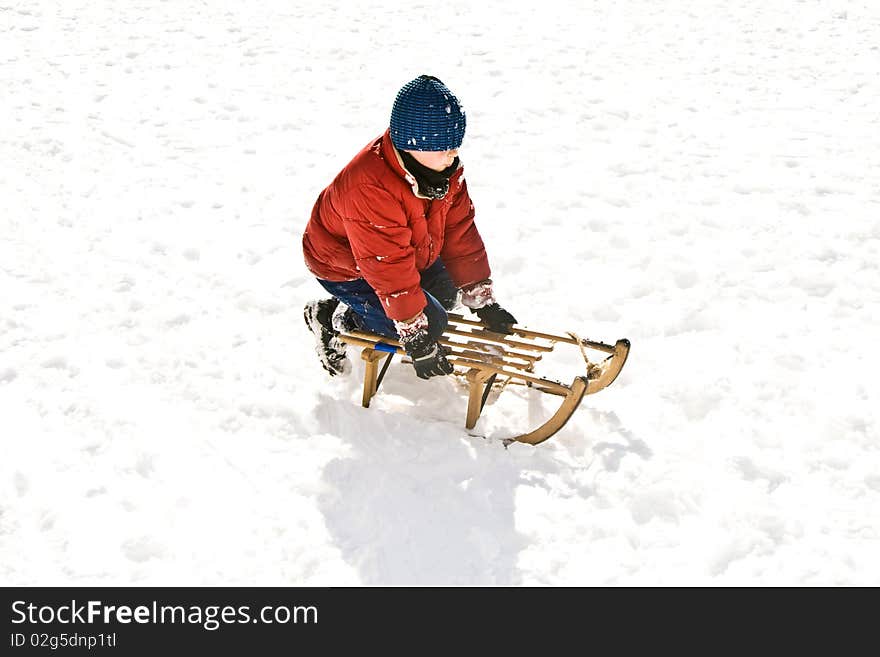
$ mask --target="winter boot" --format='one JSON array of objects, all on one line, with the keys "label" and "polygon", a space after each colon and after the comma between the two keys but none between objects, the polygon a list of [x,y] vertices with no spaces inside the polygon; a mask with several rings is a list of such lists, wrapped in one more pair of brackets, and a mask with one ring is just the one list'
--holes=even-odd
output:
[{"label": "winter boot", "polygon": [[307,326],[314,336],[316,341],[315,348],[324,369],[332,376],[343,373],[347,360],[345,350],[345,344],[338,338],[338,334],[332,325],[332,319],[334,312],[339,304],[339,300],[335,298],[312,301],[307,304],[304,309],[304,319]]},{"label": "winter boot", "polygon": [[332,316],[332,329],[339,333],[347,333],[356,330],[363,330],[357,320],[357,316],[353,309],[341,302],[337,307]]}]

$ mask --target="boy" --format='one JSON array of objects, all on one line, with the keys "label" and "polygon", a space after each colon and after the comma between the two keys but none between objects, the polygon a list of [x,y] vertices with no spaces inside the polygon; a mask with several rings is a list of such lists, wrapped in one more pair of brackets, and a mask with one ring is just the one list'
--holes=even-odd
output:
[{"label": "boy", "polygon": [[462,304],[470,309],[493,331],[509,333],[516,319],[495,301],[487,255],[474,221],[474,207],[469,197],[458,152],[465,133],[466,117],[458,99],[438,78],[422,75],[403,86],[397,94],[386,133],[366,145],[319,195],[303,236],[303,255],[308,268],[333,298],[307,303],[304,319],[318,341],[317,350],[323,366],[332,376],[344,371],[345,345],[337,338],[338,331],[357,329],[399,339],[420,378],[451,374],[453,367],[446,358],[447,350],[436,342],[448,325],[446,311],[454,308],[460,290]]}]

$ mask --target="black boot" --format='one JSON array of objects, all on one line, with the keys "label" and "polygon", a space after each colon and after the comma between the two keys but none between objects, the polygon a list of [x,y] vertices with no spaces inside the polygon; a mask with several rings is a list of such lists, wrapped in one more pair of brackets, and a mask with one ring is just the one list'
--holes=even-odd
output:
[{"label": "black boot", "polygon": [[343,373],[346,361],[345,344],[338,338],[338,334],[332,325],[332,317],[340,301],[335,298],[312,301],[307,304],[304,309],[304,319],[307,326],[314,336],[316,341],[315,348],[324,369],[332,376]]}]

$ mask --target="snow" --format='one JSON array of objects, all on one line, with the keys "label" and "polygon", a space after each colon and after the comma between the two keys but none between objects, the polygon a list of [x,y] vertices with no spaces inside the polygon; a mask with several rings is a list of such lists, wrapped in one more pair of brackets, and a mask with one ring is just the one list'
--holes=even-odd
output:
[{"label": "snow", "polygon": [[[802,1],[550,2],[538,6],[496,2],[431,4],[299,2],[17,2],[0,8],[0,189],[4,210],[0,216],[0,584],[14,585],[880,585],[880,432],[877,374],[880,307],[880,49],[880,7],[869,0]],[[617,383],[586,400],[560,434],[538,447],[500,442],[549,418],[558,398],[508,389],[487,407],[474,432],[464,430],[465,390],[453,377],[419,381],[407,365],[392,366],[369,410],[360,407],[362,362],[352,350],[352,373],[330,381],[320,367],[302,320],[302,306],[323,292],[303,266],[299,241],[316,195],[362,146],[384,129],[398,87],[423,72],[443,79],[468,108],[468,130],[461,153],[501,303],[536,331],[573,331],[597,341],[632,340],[631,357]]]}]

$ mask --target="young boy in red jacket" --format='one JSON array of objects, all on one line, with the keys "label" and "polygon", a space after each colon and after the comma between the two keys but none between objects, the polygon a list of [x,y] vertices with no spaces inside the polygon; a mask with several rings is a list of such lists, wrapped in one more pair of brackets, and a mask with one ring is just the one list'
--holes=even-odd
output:
[{"label": "young boy in red jacket", "polygon": [[307,324],[315,335],[322,365],[332,376],[344,371],[345,345],[337,338],[338,331],[357,329],[399,339],[420,378],[450,374],[453,368],[446,358],[448,351],[436,342],[447,326],[447,311],[455,306],[460,291],[461,303],[472,310],[491,330],[508,334],[516,319],[495,302],[487,254],[474,221],[474,211],[458,155],[465,131],[467,117],[458,99],[438,78],[422,75],[403,86],[395,99],[387,132],[366,145],[319,195],[301,241],[306,266],[333,298],[308,303],[303,313]]}]

